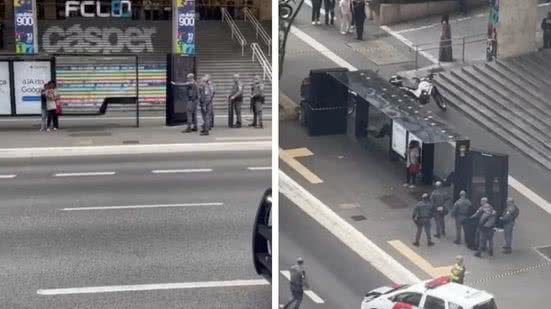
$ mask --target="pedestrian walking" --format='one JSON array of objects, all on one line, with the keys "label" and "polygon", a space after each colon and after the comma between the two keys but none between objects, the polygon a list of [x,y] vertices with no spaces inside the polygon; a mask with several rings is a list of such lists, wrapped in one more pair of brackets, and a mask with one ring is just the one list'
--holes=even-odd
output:
[{"label": "pedestrian walking", "polygon": [[298,257],[296,265],[291,266],[290,273],[290,289],[292,297],[289,301],[283,308],[285,309],[290,308],[295,309],[299,309],[303,298],[304,290],[309,288],[309,286],[305,271],[303,267],[304,262],[302,258]]},{"label": "pedestrian walking", "polygon": [[461,239],[463,224],[466,219],[471,216],[472,212],[472,204],[468,198],[467,199],[466,191],[462,190],[459,195],[460,195],[459,199],[455,202],[451,210],[450,214],[453,219],[454,217],[456,228],[456,238],[454,242],[456,244],[461,244]]},{"label": "pedestrian walking", "polygon": [[47,96],[47,92],[50,86],[51,82],[50,80],[48,83],[44,84],[43,88],[41,90],[41,126],[40,131],[42,132],[47,130],[48,129],[47,122],[48,117]]},{"label": "pedestrian walking", "polygon": [[423,229],[424,229],[427,238],[427,242],[428,246],[433,246],[434,244],[431,240],[431,220],[433,216],[433,208],[428,194],[424,193],[422,196],[421,201],[417,203],[413,211],[412,218],[417,228],[415,239],[413,245],[418,247],[421,234]]},{"label": "pedestrian walking", "polygon": [[551,48],[551,12],[548,12],[548,13],[547,17],[542,20],[541,27],[543,34],[544,48],[547,49]]},{"label": "pedestrian walking", "polygon": [[421,158],[421,153],[418,141],[412,140],[409,144],[406,154],[406,183],[404,183],[404,187],[415,188],[417,175],[421,168],[420,162]]},{"label": "pedestrian walking", "polygon": [[334,25],[335,5],[335,0],[323,0],[325,13],[325,25]]},{"label": "pedestrian walking", "polygon": [[339,3],[339,9],[341,16],[340,20],[341,24],[340,29],[341,34],[346,34],[350,32],[351,26],[352,15],[351,8],[351,1],[349,0],[340,0]]},{"label": "pedestrian walking", "polygon": [[503,254],[510,254],[512,251],[512,247],[513,229],[517,218],[519,214],[519,210],[512,198],[508,198],[506,207],[500,219],[503,224],[505,242],[505,246],[503,248]]},{"label": "pedestrian walking", "polygon": [[[243,86],[240,80],[239,74],[235,74],[233,78],[234,82],[229,99],[229,111],[228,126],[231,128],[241,128],[242,123],[241,114],[241,109],[243,101]],[[235,125],[234,122],[234,114],[236,118]]]},{"label": "pedestrian walking", "polygon": [[449,200],[449,195],[447,189],[442,187],[442,183],[440,181],[436,181],[434,189],[430,196],[431,204],[432,204],[436,230],[434,237],[438,238],[446,236],[445,227],[445,217],[448,213],[448,209],[447,204]]},{"label": "pedestrian walking", "polygon": [[322,0],[312,0],[312,25],[320,25],[320,16],[321,10]]},{"label": "pedestrian walking", "polygon": [[439,54],[439,62],[453,62],[452,47],[452,42],[451,27],[449,23],[449,15],[442,16],[441,25],[440,47]]},{"label": "pedestrian walking", "polygon": [[493,207],[488,203],[488,199],[484,197],[480,200],[482,205],[475,213],[471,218],[479,218],[478,227],[479,240],[478,249],[474,256],[481,257],[482,251],[488,250],[489,256],[493,256],[493,244],[494,230],[497,218],[497,214]]},{"label": "pedestrian walking", "polygon": [[59,129],[59,124],[58,117],[61,112],[61,107],[59,103],[59,96],[57,92],[57,88],[55,82],[51,81],[49,85],[48,89],[45,94],[46,96],[46,103],[48,112],[47,123],[47,131],[51,130],[56,131]]},{"label": "pedestrian walking", "polygon": [[365,0],[353,0],[352,5],[353,3],[353,12],[356,29],[357,36],[357,40],[363,40],[364,25],[366,17],[365,8]]},{"label": "pedestrian walking", "polygon": [[263,128],[262,110],[265,98],[264,95],[264,85],[262,81],[259,76],[255,76],[253,84],[251,87],[251,110],[253,113],[253,122],[248,126],[258,128]]},{"label": "pedestrian walking", "polygon": [[208,74],[203,77],[202,82],[200,86],[200,106],[202,119],[203,121],[201,135],[209,135],[209,131],[211,130],[212,126],[213,101],[215,91],[213,86],[210,80],[210,76]]},{"label": "pedestrian walking", "polygon": [[453,265],[451,270],[450,281],[455,283],[462,284],[464,283],[464,278],[466,270],[466,268],[464,265],[464,260],[462,256],[458,256],[457,255],[455,264]]}]

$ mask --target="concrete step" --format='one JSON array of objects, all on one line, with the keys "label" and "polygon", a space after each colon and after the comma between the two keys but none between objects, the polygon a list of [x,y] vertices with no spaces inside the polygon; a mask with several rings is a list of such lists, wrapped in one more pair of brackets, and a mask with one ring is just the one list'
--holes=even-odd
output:
[{"label": "concrete step", "polygon": [[495,114],[492,110],[487,109],[477,103],[475,98],[453,83],[447,75],[441,74],[435,82],[444,96],[450,104],[481,125],[497,136],[505,142],[525,154],[539,164],[551,170],[551,157],[546,151],[542,151],[530,137],[512,126],[504,119],[499,114]]}]

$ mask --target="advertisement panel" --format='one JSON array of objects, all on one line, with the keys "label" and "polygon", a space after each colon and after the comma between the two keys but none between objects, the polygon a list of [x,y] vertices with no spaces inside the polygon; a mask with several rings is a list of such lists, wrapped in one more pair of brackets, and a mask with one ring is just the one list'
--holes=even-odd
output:
[{"label": "advertisement panel", "polygon": [[49,61],[17,61],[13,63],[14,65],[14,82],[15,94],[16,112],[18,115],[33,114],[40,114],[41,110],[40,111],[41,106],[40,93],[43,86],[46,83],[51,79],[51,66]]},{"label": "advertisement panel", "polygon": [[34,50],[35,30],[33,8],[33,0],[15,0],[14,3],[14,25],[16,49],[16,53],[21,54],[33,54]]},{"label": "advertisement panel", "polygon": [[182,55],[195,55],[195,0],[176,0],[177,6],[177,40],[176,53]]},{"label": "advertisement panel", "polygon": [[11,115],[11,101],[10,89],[9,66],[9,62],[0,62],[0,115]]},{"label": "advertisement panel", "polygon": [[405,128],[398,123],[394,121],[393,120],[392,127],[392,150],[394,151],[402,157],[405,158],[406,150],[407,136],[407,132]]}]

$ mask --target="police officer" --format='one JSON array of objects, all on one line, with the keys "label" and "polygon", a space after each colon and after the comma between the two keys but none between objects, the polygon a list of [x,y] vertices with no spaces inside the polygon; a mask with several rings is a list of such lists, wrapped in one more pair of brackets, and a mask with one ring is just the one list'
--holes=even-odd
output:
[{"label": "police officer", "polygon": [[514,225],[517,218],[519,214],[519,210],[512,198],[508,198],[506,207],[500,219],[503,223],[504,234],[505,240],[505,245],[503,248],[503,254],[510,254],[512,251],[511,244],[512,246],[512,237]]},{"label": "police officer", "polygon": [[442,188],[442,182],[438,181],[435,184],[435,188],[431,194],[430,199],[433,207],[433,211],[436,227],[436,233],[434,236],[437,238],[443,237],[446,235],[445,230],[445,217],[448,212],[447,205],[446,205],[449,199],[449,195],[446,188]]},{"label": "police officer", "polygon": [[297,260],[297,264],[292,266],[290,270],[290,288],[292,296],[289,302],[282,308],[289,308],[298,309],[300,306],[303,298],[304,290],[309,288],[309,286],[303,266],[304,261],[300,256]]},{"label": "police officer", "polygon": [[543,32],[544,48],[546,49],[551,48],[551,12],[548,12],[548,16],[542,20],[541,28]]},{"label": "police officer", "polygon": [[203,77],[200,89],[200,104],[201,112],[203,123],[202,128],[201,135],[209,135],[209,132],[212,127],[212,125],[213,101],[215,90],[213,85],[210,80],[210,76],[207,74]]},{"label": "police officer", "polygon": [[475,213],[471,218],[479,218],[478,226],[479,240],[478,249],[474,256],[481,257],[482,251],[488,249],[488,254],[493,257],[493,245],[494,229],[496,222],[497,218],[497,214],[493,207],[488,203],[488,199],[485,197],[481,199],[481,206]]},{"label": "police officer", "polygon": [[456,263],[452,266],[450,278],[450,281],[455,283],[462,284],[464,283],[464,278],[466,270],[465,266],[464,265],[464,260],[462,256],[457,256],[456,259]]},{"label": "police officer", "polygon": [[[233,78],[234,80],[233,89],[232,87],[231,93],[229,97],[229,113],[228,124],[230,128],[241,128],[241,109],[243,101],[243,86],[240,80],[239,74],[235,74]],[[234,113],[236,117],[236,122],[234,125],[233,119]]]},{"label": "police officer", "polygon": [[456,229],[456,240],[453,242],[456,244],[461,244],[461,237],[463,224],[464,220],[468,218],[472,213],[472,204],[466,196],[466,193],[463,189],[460,193],[460,197],[454,204],[451,211],[451,216],[455,219]]},{"label": "police officer", "polygon": [[262,114],[262,110],[264,101],[264,85],[261,80],[259,76],[255,76],[253,84],[251,87],[251,109],[253,112],[253,123],[248,126],[258,128],[263,128]]},{"label": "police officer", "polygon": [[187,129],[183,132],[187,133],[197,131],[197,107],[199,99],[199,88],[196,81],[193,73],[189,73],[187,76],[187,81],[183,83],[175,82],[173,80],[172,84],[185,87],[185,91],[187,99],[186,111],[186,115]]},{"label": "police officer", "polygon": [[413,245],[418,247],[421,234],[424,228],[426,234],[428,246],[433,246],[434,244],[431,240],[431,220],[433,216],[433,208],[428,194],[424,193],[422,196],[421,201],[417,203],[413,211],[412,218],[417,227],[416,236]]}]

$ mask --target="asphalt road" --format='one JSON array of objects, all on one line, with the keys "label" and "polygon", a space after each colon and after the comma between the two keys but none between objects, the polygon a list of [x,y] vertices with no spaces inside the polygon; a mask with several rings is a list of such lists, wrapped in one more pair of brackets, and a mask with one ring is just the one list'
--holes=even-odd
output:
[{"label": "asphalt road", "polygon": [[[325,303],[316,303],[310,298],[305,296],[301,309],[320,309],[359,308],[363,296],[370,290],[390,283],[387,278],[341,242],[328,231],[311,218],[284,196],[280,193],[279,206],[280,234],[280,270],[288,270],[295,262],[297,257],[302,257],[305,262],[305,269],[312,291],[322,299]],[[285,304],[290,296],[288,285],[289,281],[284,277],[280,275],[280,304]]]},{"label": "asphalt road", "polygon": [[[0,161],[0,215],[0,266],[2,277],[0,281],[0,308],[261,308],[271,308],[271,287],[255,274],[251,259],[251,231],[259,199],[271,182],[269,152],[219,152],[204,154],[62,158]],[[142,287],[144,291],[104,292],[73,294],[81,290],[65,290],[63,295],[39,295],[38,290],[75,288],[123,285]],[[190,287],[210,284],[214,287],[158,290],[178,282]],[[109,207],[130,205],[130,209],[98,208],[85,210],[81,207]],[[222,284],[237,285],[221,288]],[[238,286],[248,283],[252,286]]]}]

